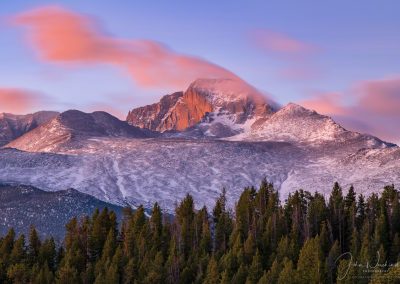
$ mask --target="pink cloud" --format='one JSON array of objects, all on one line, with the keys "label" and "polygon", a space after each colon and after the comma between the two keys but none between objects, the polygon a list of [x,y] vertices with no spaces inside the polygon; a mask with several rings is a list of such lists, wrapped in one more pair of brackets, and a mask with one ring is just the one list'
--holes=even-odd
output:
[{"label": "pink cloud", "polygon": [[317,93],[311,98],[303,100],[298,103],[307,108],[318,111],[318,112],[331,115],[334,114],[339,115],[343,115],[346,113],[341,103],[342,97],[341,99],[341,94],[337,93]]},{"label": "pink cloud", "polygon": [[27,112],[31,111],[31,109],[40,105],[43,99],[42,95],[28,91],[20,89],[10,88],[0,88],[0,112],[5,112],[17,114],[23,114]]},{"label": "pink cloud", "polygon": [[359,88],[364,95],[360,99],[360,106],[370,112],[386,116],[392,116],[398,118],[400,123],[400,77],[391,78],[380,80],[368,81],[361,83]]},{"label": "pink cloud", "polygon": [[57,6],[50,6],[33,10],[16,15],[12,20],[14,24],[26,27],[29,41],[43,61],[57,63],[76,63],[83,64],[106,63],[126,70],[137,84],[146,87],[171,87],[182,88],[187,86],[192,81],[200,77],[215,78],[238,78],[235,74],[217,65],[200,58],[176,53],[162,44],[148,40],[127,40],[115,38],[102,33],[95,21],[88,17]]},{"label": "pink cloud", "polygon": [[282,33],[277,32],[269,30],[259,30],[252,33],[254,41],[258,47],[266,51],[286,55],[305,55],[314,53],[318,49],[313,45],[305,42],[294,38]]},{"label": "pink cloud", "polygon": [[[340,93],[317,93],[312,98],[298,102],[299,103],[320,113],[329,115],[335,118],[338,122],[351,129],[372,134],[389,141],[400,141],[400,132],[398,126],[400,122],[400,76],[378,80],[371,80],[358,83],[348,91]],[[347,98],[351,98],[354,102],[351,104],[346,103]]]},{"label": "pink cloud", "polygon": [[321,72],[319,72],[315,66],[305,64],[305,62],[300,62],[302,63],[292,63],[287,67],[280,69],[278,73],[278,76],[284,79],[291,80],[315,80],[320,78],[321,76]]},{"label": "pink cloud", "polygon": [[251,37],[253,44],[271,58],[280,60],[283,65],[277,72],[277,77],[287,80],[315,80],[320,78],[322,73],[316,68],[313,56],[319,51],[318,47],[314,45],[298,39],[296,39],[288,35],[270,30],[265,29],[263,30],[257,30],[251,33]]}]

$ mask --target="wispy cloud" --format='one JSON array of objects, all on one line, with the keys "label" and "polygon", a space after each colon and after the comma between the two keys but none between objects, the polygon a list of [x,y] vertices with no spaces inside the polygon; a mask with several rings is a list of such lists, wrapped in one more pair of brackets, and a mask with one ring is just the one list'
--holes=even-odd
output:
[{"label": "wispy cloud", "polygon": [[316,93],[312,98],[299,102],[304,106],[334,117],[337,121],[342,123],[346,127],[360,131],[370,133],[376,135],[381,138],[396,142],[400,141],[400,133],[399,129],[400,117],[400,76],[394,76],[383,79],[365,81],[354,84],[348,91],[333,93]]},{"label": "wispy cloud", "polygon": [[260,48],[268,52],[274,53],[286,56],[302,56],[311,54],[317,51],[317,48],[313,45],[300,40],[294,38],[288,35],[270,30],[264,29],[254,31],[251,35],[254,40],[255,44]]},{"label": "wispy cloud", "polygon": [[185,87],[192,81],[200,77],[217,78],[237,78],[237,76],[226,69],[201,58],[177,53],[160,43],[149,40],[128,40],[116,38],[104,33],[93,19],[85,15],[79,14],[58,6],[48,6],[25,12],[12,17],[12,23],[26,28],[30,45],[36,50],[42,60],[49,62],[65,64],[67,63],[90,64],[104,63],[119,67],[127,71],[137,84],[143,87],[174,87],[181,89]]},{"label": "wispy cloud", "polygon": [[0,112],[5,112],[17,114],[23,114],[32,110],[32,109],[43,105],[46,98],[44,95],[34,92],[26,90],[13,88],[0,88]]},{"label": "wispy cloud", "polygon": [[253,45],[263,52],[267,56],[271,57],[271,58],[280,60],[284,66],[276,73],[279,78],[290,80],[307,80],[319,78],[321,74],[320,70],[315,66],[314,57],[320,50],[317,46],[280,32],[273,31],[268,29],[259,29],[250,33],[250,37]]}]

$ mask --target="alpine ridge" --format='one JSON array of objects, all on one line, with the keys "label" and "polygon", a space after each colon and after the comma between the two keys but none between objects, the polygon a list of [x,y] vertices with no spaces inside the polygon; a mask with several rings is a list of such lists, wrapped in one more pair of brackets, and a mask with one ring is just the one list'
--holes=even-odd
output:
[{"label": "alpine ridge", "polygon": [[49,151],[54,150],[62,145],[71,143],[92,137],[119,137],[142,138],[152,137],[154,134],[150,131],[137,128],[128,124],[105,112],[98,111],[91,113],[86,113],[76,110],[69,110],[58,115],[53,119],[20,137],[5,146],[26,151]]},{"label": "alpine ridge", "polygon": [[22,115],[16,115],[8,113],[0,113],[0,147],[19,137],[33,129],[45,123],[55,117],[59,112],[45,111],[41,111],[32,114]]}]

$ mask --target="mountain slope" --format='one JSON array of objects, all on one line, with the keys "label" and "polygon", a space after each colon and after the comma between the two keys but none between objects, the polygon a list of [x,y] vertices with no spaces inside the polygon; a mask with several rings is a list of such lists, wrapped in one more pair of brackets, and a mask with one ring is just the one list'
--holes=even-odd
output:
[{"label": "mountain slope", "polygon": [[50,151],[56,149],[62,145],[68,144],[92,137],[120,137],[145,138],[153,136],[151,132],[134,127],[120,120],[105,112],[100,112],[86,113],[75,110],[70,110],[60,114],[50,121],[38,127],[6,145],[6,147],[14,148],[26,151]]},{"label": "mountain slope", "polygon": [[47,122],[52,119],[60,113],[56,112],[46,111],[42,111],[31,114],[23,115],[17,115],[6,113],[0,113],[0,147],[19,137],[33,129]]},{"label": "mountain slope", "polygon": [[339,143],[316,144],[314,147],[284,142],[264,141],[231,141],[199,139],[135,139],[116,137],[104,137],[82,141],[80,147],[62,147],[52,153],[33,153],[7,149],[0,150],[0,181],[28,184],[47,190],[74,188],[108,202],[119,204],[127,203],[135,207],[143,203],[149,209],[156,200],[166,210],[173,210],[174,204],[189,193],[197,200],[196,208],[205,205],[212,208],[223,187],[227,188],[229,206],[233,206],[233,201],[239,197],[243,187],[257,185],[265,177],[279,189],[282,199],[295,190],[302,189],[329,194],[333,184],[337,180],[346,190],[352,183],[357,191],[366,195],[379,191],[386,185],[393,183],[396,187],[400,187],[400,148],[396,147],[385,148],[370,146],[362,140],[356,139]]}]

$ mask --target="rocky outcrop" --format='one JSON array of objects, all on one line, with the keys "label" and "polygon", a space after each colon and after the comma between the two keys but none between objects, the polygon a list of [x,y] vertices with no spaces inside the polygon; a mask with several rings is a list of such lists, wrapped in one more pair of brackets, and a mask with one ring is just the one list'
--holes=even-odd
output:
[{"label": "rocky outcrop", "polygon": [[[266,98],[253,88],[244,82],[230,79],[199,79],[192,83],[184,93],[180,92],[164,96],[158,103],[134,109],[130,111],[127,117],[127,122],[132,125],[153,130],[162,132],[170,130],[174,130],[181,131],[204,122],[210,123],[223,117],[234,124],[243,124],[249,119],[264,117],[273,112],[272,106],[268,103]],[[230,125],[217,125],[212,128],[219,128],[228,126]]]}]

